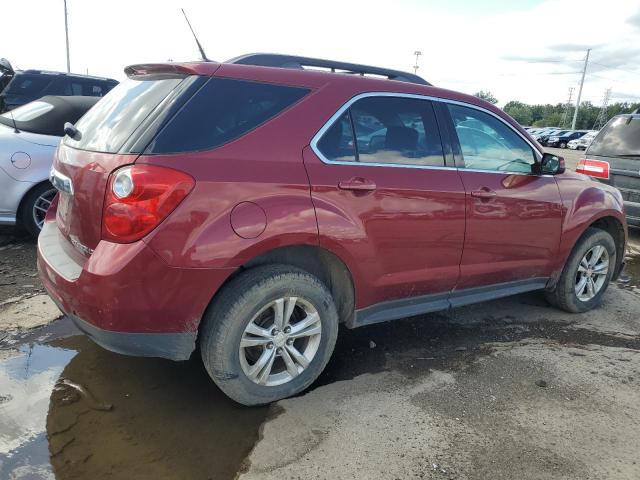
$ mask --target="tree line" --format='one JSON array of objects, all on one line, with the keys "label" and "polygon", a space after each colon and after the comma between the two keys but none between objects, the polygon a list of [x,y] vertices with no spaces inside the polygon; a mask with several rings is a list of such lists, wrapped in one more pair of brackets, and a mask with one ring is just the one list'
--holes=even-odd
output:
[{"label": "tree line", "polygon": [[[565,116],[566,104],[559,103],[555,105],[549,104],[530,105],[519,101],[509,101],[502,109],[522,125],[529,126],[545,126],[570,127],[573,116],[574,107],[572,106]],[[576,123],[576,129],[586,130],[593,129],[601,109],[601,105],[593,105],[590,101],[581,102]],[[618,102],[608,104],[605,122],[617,114],[630,113],[640,108],[640,103]],[[496,104],[497,100],[490,92],[480,91],[474,95]]]}]

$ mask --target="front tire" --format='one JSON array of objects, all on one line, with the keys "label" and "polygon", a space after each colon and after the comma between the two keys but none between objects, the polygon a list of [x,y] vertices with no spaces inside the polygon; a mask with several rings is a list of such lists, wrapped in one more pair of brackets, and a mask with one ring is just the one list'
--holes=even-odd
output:
[{"label": "front tire", "polygon": [[560,148],[563,149],[567,148],[567,143],[565,142],[561,142],[559,145]]},{"label": "front tire", "polygon": [[296,394],[307,388],[324,369],[334,349],[338,330],[338,314],[333,298],[325,285],[313,275],[295,267],[283,265],[267,265],[246,271],[226,285],[205,313],[200,345],[203,362],[211,378],[224,393],[237,402],[247,406],[267,404]]},{"label": "front tire", "polygon": [[611,279],[617,263],[617,254],[614,240],[609,233],[601,229],[589,228],[576,244],[566,263],[558,281],[553,289],[545,292],[546,298],[552,305],[572,313],[581,313],[592,309],[599,305]]}]

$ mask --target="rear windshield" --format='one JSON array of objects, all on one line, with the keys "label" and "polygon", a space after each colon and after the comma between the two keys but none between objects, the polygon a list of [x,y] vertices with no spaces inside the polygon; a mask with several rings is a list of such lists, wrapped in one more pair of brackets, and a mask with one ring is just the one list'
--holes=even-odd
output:
[{"label": "rear windshield", "polygon": [[593,141],[589,149],[589,153],[594,155],[609,156],[640,156],[640,117],[636,116],[624,116],[614,117],[602,130]]},{"label": "rear windshield", "polygon": [[126,80],[114,88],[85,115],[80,120],[76,126],[81,135],[79,139],[75,140],[67,136],[64,141],[66,145],[83,150],[112,153],[118,152],[125,142],[149,115],[183,79],[179,78],[170,78],[158,80]]},{"label": "rear windshield", "polygon": [[[199,76],[202,81],[197,91],[177,88],[182,79],[140,80],[127,80],[113,89],[86,115],[76,125],[82,137],[78,140],[65,137],[65,144],[78,149],[112,153],[124,153],[141,152],[140,143],[144,141],[144,154],[165,154],[204,150],[216,147],[242,136],[275,116],[307,94],[309,89],[233,79],[213,78],[206,80]],[[170,102],[162,102],[175,88],[177,92]],[[150,120],[144,121],[151,115]]]}]

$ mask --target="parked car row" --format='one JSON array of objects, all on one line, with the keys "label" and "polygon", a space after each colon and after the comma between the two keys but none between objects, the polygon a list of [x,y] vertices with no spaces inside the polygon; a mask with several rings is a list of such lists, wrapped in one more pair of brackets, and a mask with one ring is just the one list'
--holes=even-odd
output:
[{"label": "parked car row", "polygon": [[[584,149],[588,146],[588,141],[593,139],[597,131],[585,130],[578,130],[562,129],[555,127],[540,128],[526,127],[525,129],[543,146],[563,148]],[[584,138],[584,141],[577,141]]]}]

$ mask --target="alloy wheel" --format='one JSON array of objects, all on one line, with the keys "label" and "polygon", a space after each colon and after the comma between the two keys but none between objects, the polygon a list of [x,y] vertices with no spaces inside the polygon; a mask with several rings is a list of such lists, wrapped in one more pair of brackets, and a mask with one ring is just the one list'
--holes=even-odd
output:
[{"label": "alloy wheel", "polygon": [[53,200],[57,191],[54,187],[53,189],[47,190],[40,195],[33,204],[32,213],[33,220],[38,229],[41,230],[44,223],[44,220],[49,207]]},{"label": "alloy wheel", "polygon": [[607,278],[607,274],[610,266],[608,250],[602,245],[596,245],[588,250],[581,260],[576,273],[575,288],[576,297],[581,301],[586,302],[594,298],[603,287]]},{"label": "alloy wheel", "polygon": [[317,309],[307,300],[297,297],[282,297],[266,305],[253,317],[244,330],[239,347],[240,364],[246,376],[257,385],[274,386],[286,383],[303,373],[315,356],[319,348],[322,331],[322,323]]}]

